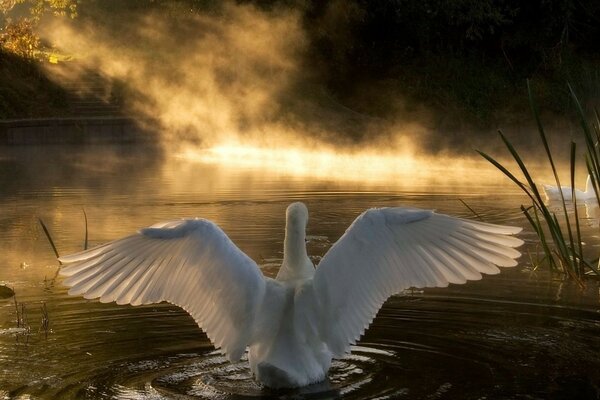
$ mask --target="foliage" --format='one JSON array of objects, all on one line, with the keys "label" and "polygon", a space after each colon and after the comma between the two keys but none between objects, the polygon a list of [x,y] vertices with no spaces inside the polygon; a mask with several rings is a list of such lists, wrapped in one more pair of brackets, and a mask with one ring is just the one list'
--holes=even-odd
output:
[{"label": "foliage", "polygon": [[56,16],[65,16],[67,15],[73,18],[77,15],[77,10],[78,0],[3,0],[0,4],[0,12],[5,19],[13,19],[15,16],[11,13],[22,14],[22,10],[17,9],[20,7],[25,7],[31,19],[38,20],[48,13],[50,13]]},{"label": "foliage", "polygon": [[[529,72],[533,69],[553,67],[569,44],[598,50],[598,44],[589,41],[600,34],[597,18],[600,14],[600,3],[595,0],[541,0],[524,2],[519,0],[458,0],[445,2],[438,0],[395,0],[375,2],[367,0],[356,0],[352,8],[348,6],[340,7],[338,2],[326,2],[312,1],[306,19],[306,24],[314,39],[313,43],[317,46],[346,45],[344,59],[354,59],[366,65],[385,59],[392,61],[406,61],[412,58],[429,54],[460,55],[476,54],[483,58],[491,57],[502,61],[506,66],[519,72]],[[330,43],[340,37],[329,34],[334,29],[346,31],[346,43]],[[332,7],[340,9],[346,12],[345,18],[331,18]],[[337,7],[327,3],[338,3]]]},{"label": "foliage", "polygon": [[40,46],[40,39],[33,29],[33,22],[29,19],[23,19],[11,23],[4,27],[0,36],[0,44],[4,50],[21,57],[33,59]]},{"label": "foliage", "polygon": [[44,16],[48,14],[56,16],[69,16],[73,19],[77,14],[77,0],[3,0],[0,4],[0,20],[2,23],[0,30],[0,47],[5,51],[25,58],[32,59],[37,58],[43,48],[43,44],[36,32],[37,25]]},{"label": "foliage", "polygon": [[[453,113],[460,112],[485,125],[497,113],[500,120],[507,106],[507,99],[520,97],[524,79],[533,79],[547,88],[540,100],[545,109],[562,113],[568,109],[568,94],[564,87],[565,80],[572,81],[585,104],[597,99],[599,84],[590,85],[589,79],[596,82],[600,50],[600,3],[596,0],[466,0],[444,1],[437,0],[341,1],[322,2],[315,0],[309,1],[303,24],[309,35],[310,47],[307,59],[318,66],[321,79],[325,80],[330,91],[340,97],[340,101],[361,112],[373,115],[372,101],[363,101],[361,91],[384,81],[391,92],[402,93],[407,99],[432,107],[435,111]],[[583,72],[591,66],[592,75]],[[583,91],[587,87],[596,94]],[[516,109],[522,109],[520,101]]]}]

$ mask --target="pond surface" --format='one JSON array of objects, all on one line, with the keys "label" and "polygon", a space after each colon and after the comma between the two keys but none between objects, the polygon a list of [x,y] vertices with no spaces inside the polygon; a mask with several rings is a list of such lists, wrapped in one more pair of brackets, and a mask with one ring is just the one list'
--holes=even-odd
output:
[{"label": "pond surface", "polygon": [[[0,147],[0,284],[14,289],[17,298],[0,299],[0,398],[91,398],[143,399],[184,398],[232,399],[266,397],[276,398],[423,399],[597,399],[600,392],[600,291],[597,283],[590,282],[585,289],[532,269],[529,255],[522,256],[519,266],[483,280],[449,288],[407,292],[389,299],[350,356],[334,362],[328,381],[299,390],[272,392],[253,382],[246,362],[228,364],[185,312],[169,304],[135,307],[106,304],[68,296],[57,275],[57,263],[37,219],[42,218],[52,233],[59,252],[65,254],[82,249],[85,235],[83,210],[87,212],[90,246],[112,240],[161,220],[197,216],[213,220],[270,276],[275,275],[282,256],[285,207],[292,201],[303,200],[310,210],[308,253],[318,260],[361,211],[372,206],[414,206],[463,217],[474,218],[461,199],[489,222],[526,226],[518,207],[527,200],[488,164],[480,163],[456,171],[452,162],[435,171],[427,168],[371,177],[351,170],[330,180],[318,164],[299,173],[251,163],[224,163],[211,157],[184,158],[165,155],[151,147]],[[598,211],[591,207],[583,223],[586,251],[591,258],[598,257]],[[530,230],[519,235],[528,242],[522,251],[534,254],[536,250]]]}]

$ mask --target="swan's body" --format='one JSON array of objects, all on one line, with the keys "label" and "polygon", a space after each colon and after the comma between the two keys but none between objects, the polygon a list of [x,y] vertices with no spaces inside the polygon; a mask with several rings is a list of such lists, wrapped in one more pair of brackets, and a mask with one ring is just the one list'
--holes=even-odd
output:
[{"label": "swan's body", "polygon": [[189,312],[215,345],[232,361],[240,359],[247,347],[250,367],[257,380],[270,387],[297,387],[324,380],[333,358],[342,357],[361,336],[387,298],[410,287],[438,287],[480,279],[482,273],[495,274],[500,271],[496,266],[514,266],[520,253],[513,248],[522,244],[521,240],[511,236],[522,229],[455,218],[425,210],[401,208],[372,209],[362,213],[325,255],[315,270],[306,252],[305,231],[309,212],[301,202],[288,206],[283,261],[276,279],[264,277],[255,263],[233,244],[221,229],[210,221],[199,219],[173,221],[155,225],[131,236],[76,254],[60,258],[66,265],[60,272],[67,277],[65,284],[71,286],[69,293],[108,302],[137,305],[167,301],[177,305]]},{"label": "swan's body", "polygon": [[[561,186],[560,188],[556,186],[548,185],[544,184],[543,186],[547,201],[557,200],[561,200],[561,191],[562,193],[562,197],[566,201],[572,201],[572,188],[569,186]],[[585,191],[578,189],[574,190],[575,197],[577,201],[584,201],[589,200],[596,199],[596,195],[592,184],[590,175],[588,175],[586,181]]]}]

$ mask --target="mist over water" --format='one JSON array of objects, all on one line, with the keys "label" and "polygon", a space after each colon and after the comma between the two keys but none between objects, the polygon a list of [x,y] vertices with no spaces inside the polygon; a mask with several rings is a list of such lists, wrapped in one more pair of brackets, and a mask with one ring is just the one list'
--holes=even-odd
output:
[{"label": "mist over water", "polygon": [[[156,11],[123,13],[118,16],[100,12],[73,20],[53,19],[43,29],[44,38],[66,54],[72,54],[77,66],[98,71],[111,79],[125,82],[128,88],[125,97],[125,109],[133,115],[155,119],[166,143],[179,143],[183,140],[206,147],[228,144],[251,144],[256,146],[318,148],[335,145],[336,149],[365,149],[369,151],[385,149],[386,153],[415,154],[422,152],[420,143],[430,142],[430,128],[426,126],[427,112],[416,107],[411,114],[399,112],[386,119],[357,112],[340,103],[323,85],[321,61],[310,55],[311,32],[304,20],[304,11],[301,6],[274,6],[265,10],[252,5],[226,2],[216,10],[173,16]],[[394,98],[380,99],[389,108],[401,108],[402,96],[399,92]],[[336,22],[331,16],[323,29],[334,30]],[[343,29],[338,33],[340,42],[344,40]],[[432,142],[444,142],[443,135]]]},{"label": "mist over water", "polygon": [[[144,12],[133,6],[114,13],[103,1],[87,2],[76,19],[49,18],[42,23],[43,38],[74,60],[65,63],[68,73],[95,71],[117,83],[125,112],[156,129],[162,138],[158,145],[18,146],[0,148],[1,257],[0,284],[15,289],[17,303],[26,304],[31,332],[17,326],[18,316],[13,299],[0,299],[0,398],[144,398],[183,397],[218,399],[272,397],[291,398],[598,398],[600,327],[598,317],[599,283],[591,280],[584,290],[571,281],[561,281],[533,265],[540,248],[519,206],[530,201],[511,182],[473,150],[478,148],[501,158],[508,156],[494,129],[442,129],[440,118],[460,126],[461,115],[438,115],[389,88],[385,80],[371,86],[352,81],[342,83],[370,107],[356,108],[325,83],[335,76],[353,46],[350,28],[364,16],[359,1],[334,0],[310,10],[303,0],[256,5],[249,2],[223,1],[201,10],[168,11],[178,1]],[[253,382],[246,362],[229,364],[185,312],[167,304],[133,307],[105,304],[67,295],[53,252],[39,224],[38,216],[46,222],[62,255],[82,249],[89,228],[89,246],[100,245],[165,219],[200,217],[215,221],[269,278],[275,276],[282,261],[285,208],[291,201],[304,201],[311,211],[306,247],[315,265],[362,211],[372,207],[416,207],[473,219],[471,208],[487,222],[526,227],[519,237],[526,241],[518,267],[467,285],[431,290],[412,290],[388,301],[351,355],[334,363],[328,381],[305,392],[271,393]],[[525,151],[536,182],[552,183],[550,171],[537,160],[542,154],[536,129],[512,120],[501,128]],[[599,210],[595,204],[579,204],[579,214],[586,239],[585,252],[593,260],[600,253]],[[560,164],[567,159],[569,137],[577,137],[577,127],[560,126],[551,144]],[[324,36],[329,38],[331,60],[320,59],[313,46]],[[42,304],[49,309],[50,329],[46,333],[40,327]],[[584,165],[577,171],[577,186],[584,186]],[[560,165],[563,183],[568,181],[568,166]]]},{"label": "mist over water", "polygon": [[[42,37],[61,51],[74,57],[68,73],[97,71],[110,80],[123,83],[122,102],[126,114],[137,117],[158,131],[167,152],[197,160],[199,151],[212,148],[212,153],[202,155],[202,160],[251,163],[282,168],[326,170],[342,177],[348,164],[369,166],[369,175],[388,176],[399,169],[417,171],[439,168],[460,175],[464,161],[482,160],[474,150],[478,148],[502,159],[508,156],[494,128],[480,130],[470,127],[449,129],[439,125],[439,119],[454,121],[451,125],[461,126],[461,115],[437,115],[420,104],[409,104],[401,92],[392,92],[383,80],[366,88],[363,83],[348,81],[347,88],[382,111],[371,115],[359,112],[343,104],[325,83],[335,77],[335,68],[352,47],[351,29],[364,12],[357,3],[336,1],[315,11],[301,1],[260,7],[252,4],[227,1],[201,10],[168,12],[168,8],[156,8],[152,10],[128,9],[113,12],[108,8],[86,6],[77,19],[52,18],[42,25]],[[504,130],[507,136],[523,147],[528,160],[541,158],[539,139],[531,119],[524,121],[508,120]],[[556,129],[548,129],[559,163],[568,159],[568,138],[578,138],[577,127],[563,124]],[[325,60],[313,49],[325,35],[331,45],[331,59]],[[494,168],[482,162],[481,167],[494,172]],[[541,175],[540,179],[549,180],[550,173]],[[585,180],[583,171],[578,177]]]}]

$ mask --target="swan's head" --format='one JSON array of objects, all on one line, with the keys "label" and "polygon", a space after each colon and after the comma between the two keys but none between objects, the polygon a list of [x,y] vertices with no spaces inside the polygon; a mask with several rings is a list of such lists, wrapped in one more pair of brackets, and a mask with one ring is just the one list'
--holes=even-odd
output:
[{"label": "swan's head", "polygon": [[288,231],[292,231],[299,234],[305,232],[308,221],[308,210],[306,206],[301,202],[296,202],[291,204],[287,207],[286,214],[286,226]]}]

